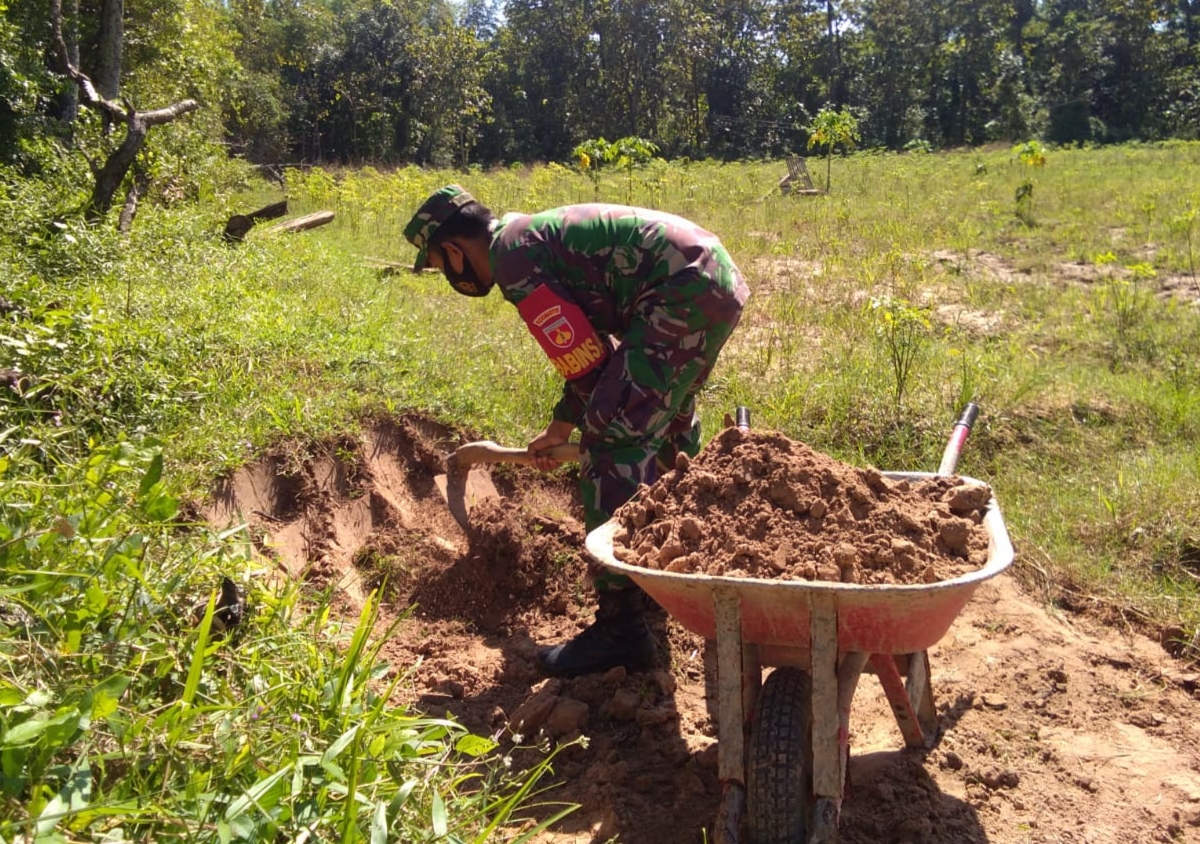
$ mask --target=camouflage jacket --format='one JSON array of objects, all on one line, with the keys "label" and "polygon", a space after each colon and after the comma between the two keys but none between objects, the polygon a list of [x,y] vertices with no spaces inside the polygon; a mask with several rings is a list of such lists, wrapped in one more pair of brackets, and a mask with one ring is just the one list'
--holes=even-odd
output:
[{"label": "camouflage jacket", "polygon": [[[507,214],[493,233],[490,251],[492,274],[504,297],[514,304],[557,370],[566,378],[563,397],[554,410],[554,418],[578,424],[611,348],[620,341],[635,318],[641,317],[655,287],[668,279],[694,277],[700,291],[744,302],[749,292],[731,258],[716,236],[682,217],[658,211],[608,204],[582,204],[551,209],[535,215]],[[705,307],[706,295],[696,296],[696,309]]]}]

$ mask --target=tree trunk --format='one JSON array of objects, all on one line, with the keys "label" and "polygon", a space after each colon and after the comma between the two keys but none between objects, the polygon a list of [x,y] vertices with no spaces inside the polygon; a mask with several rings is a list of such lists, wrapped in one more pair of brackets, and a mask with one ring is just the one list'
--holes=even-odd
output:
[{"label": "tree trunk", "polygon": [[835,16],[833,0],[826,0],[827,30],[827,35],[829,42],[829,96],[832,103],[838,106],[842,105],[842,94],[839,76],[840,72],[840,54],[835,23]]},{"label": "tree trunk", "polygon": [[[80,17],[79,0],[69,0],[67,32],[66,41],[69,62],[78,68],[79,62],[79,25]],[[62,106],[60,116],[63,123],[70,126],[78,119],[79,102],[78,91],[72,86],[64,91],[61,102]]]},{"label": "tree trunk", "polygon": [[[143,144],[150,127],[170,122],[200,106],[194,99],[182,100],[167,107],[139,113],[128,103],[122,105],[113,98],[101,95],[92,79],[81,71],[73,60],[63,34],[62,0],[51,0],[51,19],[55,52],[60,71],[75,82],[83,104],[101,113],[107,121],[125,124],[127,132],[125,138],[100,167],[93,166],[95,184],[86,214],[88,221],[98,221],[110,210],[114,198]],[[113,5],[123,8],[122,0],[105,0],[106,15]],[[116,56],[119,63],[120,45],[116,49]],[[118,64],[115,75],[119,80],[120,69]]]},{"label": "tree trunk", "polygon": [[97,91],[101,97],[107,100],[115,100],[119,97],[123,49],[123,22],[124,0],[104,0],[102,7],[98,41],[98,51],[95,83]]},{"label": "tree trunk", "polygon": [[147,127],[135,114],[127,123],[128,128],[126,136],[118,148],[111,153],[100,168],[95,171],[95,183],[87,214],[88,221],[97,222],[105,216],[112,206],[114,198],[127,172],[134,162],[146,138]]},{"label": "tree trunk", "polygon": [[332,211],[319,211],[271,227],[267,231],[273,233],[303,231],[322,226],[332,222],[335,216]]},{"label": "tree trunk", "polygon": [[264,207],[245,215],[240,214],[234,215],[229,219],[224,230],[223,235],[227,242],[240,242],[254,225],[260,220],[273,219],[280,217],[287,213],[287,199]]},{"label": "tree trunk", "polygon": [[135,167],[132,182],[127,192],[124,204],[119,217],[118,230],[124,233],[128,233],[136,215],[139,202],[149,188],[150,178],[148,171],[142,167]]}]

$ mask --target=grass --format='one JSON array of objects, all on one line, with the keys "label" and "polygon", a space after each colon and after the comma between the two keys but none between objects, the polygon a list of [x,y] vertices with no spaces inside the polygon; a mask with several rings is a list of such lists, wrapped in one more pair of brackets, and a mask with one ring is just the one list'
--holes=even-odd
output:
[{"label": "grass", "polygon": [[[333,209],[334,224],[296,236],[255,231],[238,247],[220,241],[224,219],[278,197],[249,184],[202,205],[145,210],[129,238],[71,223],[46,227],[70,193],[55,185],[6,181],[0,269],[11,281],[0,315],[0,369],[20,370],[19,392],[0,386],[0,706],[0,838],[95,839],[115,830],[167,840],[248,840],[278,834],[356,841],[384,825],[403,840],[429,840],[443,828],[466,841],[517,837],[512,820],[545,769],[508,776],[488,738],[382,705],[387,689],[373,650],[371,605],[357,624],[337,620],[324,597],[268,584],[238,531],[222,537],[189,520],[178,502],[204,495],[215,476],[284,441],[294,448],[355,432],[364,416],[417,407],[481,435],[519,446],[543,426],[560,384],[513,310],[496,296],[480,301],[457,296],[437,275],[382,274],[366,259],[412,260],[401,231],[413,208],[441,183],[458,180],[501,213],[593,199],[595,188],[581,173],[553,165],[485,172],[295,172],[288,191],[292,214]],[[958,468],[993,484],[1017,548],[1016,572],[1052,603],[1103,611],[1185,644],[1200,630],[1200,364],[1200,313],[1192,300],[1156,296],[1167,284],[1193,289],[1200,144],[1172,144],[1050,151],[1044,168],[1023,168],[1003,149],[922,155],[862,154],[834,160],[830,196],[782,197],[770,191],[784,170],[782,163],[664,163],[600,178],[600,199],[658,206],[690,217],[723,237],[755,293],[701,401],[708,435],[736,404],[750,406],[756,427],[779,429],[839,458],[889,469],[935,469],[951,423],[967,400],[984,407]],[[251,591],[252,625],[236,646],[206,625],[209,596],[225,574]],[[1034,190],[1019,209],[1013,192],[1026,179]]]}]

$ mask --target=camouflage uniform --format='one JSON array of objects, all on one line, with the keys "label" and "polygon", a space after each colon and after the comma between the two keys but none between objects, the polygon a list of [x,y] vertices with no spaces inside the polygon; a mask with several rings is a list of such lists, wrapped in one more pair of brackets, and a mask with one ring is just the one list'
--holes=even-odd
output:
[{"label": "camouflage uniform", "polygon": [[[554,419],[571,422],[581,431],[581,492],[588,531],[607,520],[615,509],[632,497],[641,483],[652,484],[661,468],[671,468],[679,451],[694,455],[699,450],[699,421],[695,411],[695,395],[705,383],[721,349],[737,323],[750,292],[736,266],[716,236],[683,218],[657,211],[605,204],[585,204],[552,209],[535,215],[509,214],[494,231],[490,251],[492,273],[505,298],[516,305],[531,331],[566,380],[563,395],[554,410]],[[597,589],[627,586],[624,578],[593,569]]]}]

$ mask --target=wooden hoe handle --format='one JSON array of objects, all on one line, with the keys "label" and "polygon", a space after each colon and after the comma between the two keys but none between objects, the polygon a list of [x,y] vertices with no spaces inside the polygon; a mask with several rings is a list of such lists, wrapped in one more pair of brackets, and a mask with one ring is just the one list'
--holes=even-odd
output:
[{"label": "wooden hoe handle", "polygon": [[[451,462],[460,471],[465,471],[474,465],[482,463],[506,463],[524,465],[535,465],[535,458],[524,448],[503,447],[492,441],[485,441],[467,443],[457,448],[453,454]],[[574,443],[567,443],[544,450],[540,455],[566,462],[579,460],[579,446]]]}]

